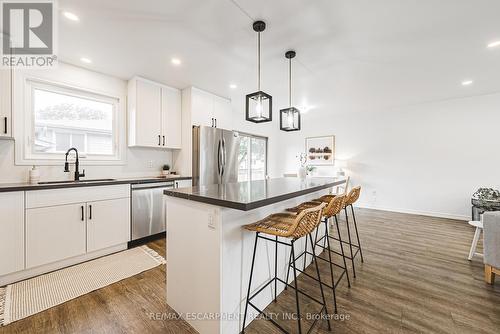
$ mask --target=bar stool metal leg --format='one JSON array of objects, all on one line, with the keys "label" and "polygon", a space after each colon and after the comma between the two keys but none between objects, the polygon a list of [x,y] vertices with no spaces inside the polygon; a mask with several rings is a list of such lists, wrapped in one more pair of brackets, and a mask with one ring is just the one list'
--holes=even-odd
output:
[{"label": "bar stool metal leg", "polygon": [[338,220],[337,215],[334,216],[337,232],[339,237],[338,237],[341,249],[341,252],[345,270],[348,284],[349,289],[351,287],[350,280],[346,263],[346,257],[344,251],[343,243],[342,238],[340,232],[339,224]]},{"label": "bar stool metal leg", "polygon": [[246,319],[248,308],[248,307],[250,300],[250,295],[252,279],[254,266],[256,254],[257,244],[259,236],[259,235],[258,231],[256,234],[254,247],[252,261],[250,275],[248,288],[247,293],[247,297],[245,307],[242,332],[244,334],[245,330]]},{"label": "bar stool metal leg", "polygon": [[275,253],[275,267],[274,274],[275,272],[274,287],[274,302],[276,302],[277,296],[277,271],[278,253],[278,236],[276,236]]},{"label": "bar stool metal leg", "polygon": [[[328,329],[329,331],[331,330],[331,326],[330,321],[328,315],[328,311],[323,288],[323,284],[321,280],[318,264],[318,263],[314,249],[315,244],[312,239],[312,232],[309,236],[310,241],[313,248],[312,254],[313,260],[315,264],[317,275],[319,283],[322,299],[324,306],[324,313],[327,318]],[[333,277],[333,271],[331,262],[331,258],[330,260],[330,265],[332,276],[332,286],[334,286],[335,285]],[[337,309],[335,293],[335,288],[333,289],[335,308],[335,313],[337,313]]]},{"label": "bar stool metal leg", "polygon": [[294,240],[292,240],[291,243],[291,251],[293,262],[292,260],[293,266],[294,281],[295,291],[296,302],[297,316],[298,328],[299,334],[303,333],[302,332],[301,323],[301,319],[299,301],[299,294],[297,276],[296,265],[295,261]]},{"label": "bar stool metal leg", "polygon": [[290,251],[290,255],[288,263],[288,268],[287,272],[285,289],[286,291],[288,287],[289,277],[291,267],[291,263],[293,258],[292,255],[293,255],[292,251]]},{"label": "bar stool metal leg", "polygon": [[363,263],[364,262],[362,250],[357,227],[357,224],[353,207],[352,203],[350,206],[351,208],[353,218],[355,229],[357,241],[357,243],[359,250],[361,258],[361,262]]},{"label": "bar stool metal leg", "polygon": [[351,237],[350,230],[349,221],[348,217],[347,208],[344,208],[345,216],[346,220],[346,224],[348,235],[349,244],[350,250],[350,257],[352,265],[353,275],[355,279],[356,277],[355,266],[354,262],[354,258],[355,258],[353,250]]},{"label": "bar stool metal leg", "polygon": [[[326,237],[327,249],[329,260],[330,270],[331,276],[332,286],[334,305],[334,313],[336,314],[338,313],[337,306],[335,287],[335,283],[333,271],[333,267],[331,253],[330,240],[328,232],[328,223],[326,219],[325,220],[325,225],[326,231],[325,229]],[[346,272],[347,274],[347,267],[345,267]],[[319,273],[318,271],[318,275],[319,277]]]},{"label": "bar stool metal leg", "polygon": [[307,253],[308,245],[308,239],[306,236],[305,245],[305,251],[303,265],[303,270],[305,270],[306,266]]}]

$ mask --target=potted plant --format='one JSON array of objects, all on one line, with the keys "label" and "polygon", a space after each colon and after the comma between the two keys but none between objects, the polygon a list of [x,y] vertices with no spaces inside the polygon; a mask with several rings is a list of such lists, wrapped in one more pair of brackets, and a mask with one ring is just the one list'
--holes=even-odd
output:
[{"label": "potted plant", "polygon": [[166,165],[163,165],[162,170],[161,172],[162,176],[166,176],[170,174],[170,166],[168,164],[164,164]]}]

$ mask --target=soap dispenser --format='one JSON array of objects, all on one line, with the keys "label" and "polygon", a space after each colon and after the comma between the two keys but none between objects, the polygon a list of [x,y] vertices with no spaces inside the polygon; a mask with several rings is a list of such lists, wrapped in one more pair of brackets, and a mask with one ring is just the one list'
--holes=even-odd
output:
[{"label": "soap dispenser", "polygon": [[30,169],[29,175],[30,183],[32,184],[36,184],[39,182],[40,178],[40,172],[34,164],[31,170]]}]

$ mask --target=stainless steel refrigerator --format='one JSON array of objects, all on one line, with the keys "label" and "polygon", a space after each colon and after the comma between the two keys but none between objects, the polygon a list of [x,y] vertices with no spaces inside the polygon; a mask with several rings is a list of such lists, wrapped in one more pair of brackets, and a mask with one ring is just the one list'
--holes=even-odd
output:
[{"label": "stainless steel refrigerator", "polygon": [[240,141],[238,132],[211,127],[203,126],[193,126],[193,152],[192,167],[193,185],[223,184],[238,181],[238,157]]}]

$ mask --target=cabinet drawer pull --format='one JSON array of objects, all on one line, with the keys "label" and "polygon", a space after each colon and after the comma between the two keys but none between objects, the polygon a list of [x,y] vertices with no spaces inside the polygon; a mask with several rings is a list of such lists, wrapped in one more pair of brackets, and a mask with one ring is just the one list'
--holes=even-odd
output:
[{"label": "cabinet drawer pull", "polygon": [[7,134],[8,132],[7,124],[8,122],[8,118],[6,117],[4,117],[4,134]]},{"label": "cabinet drawer pull", "polygon": [[89,220],[93,219],[92,218],[92,205],[89,205]]},{"label": "cabinet drawer pull", "polygon": [[158,145],[161,146],[161,135],[158,135]]},{"label": "cabinet drawer pull", "polygon": [[163,136],[163,146],[165,146],[165,136]]},{"label": "cabinet drawer pull", "polygon": [[81,219],[83,222],[85,217],[84,216],[84,206],[81,206]]}]

